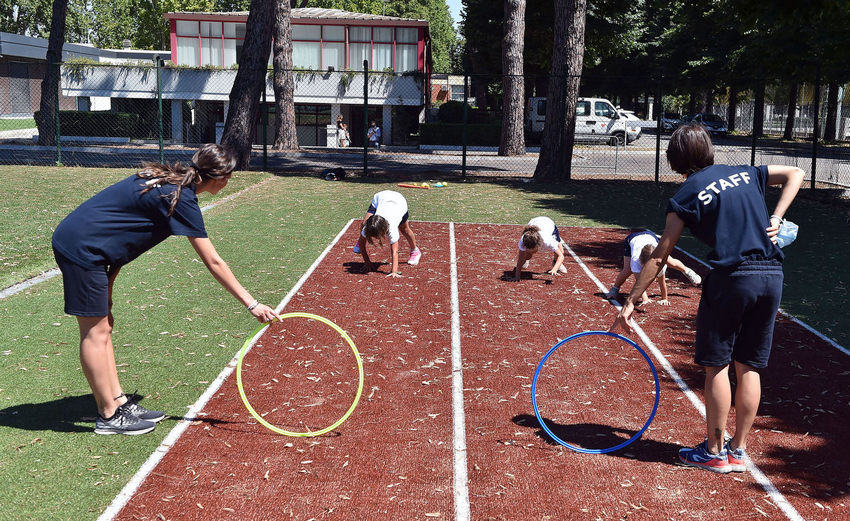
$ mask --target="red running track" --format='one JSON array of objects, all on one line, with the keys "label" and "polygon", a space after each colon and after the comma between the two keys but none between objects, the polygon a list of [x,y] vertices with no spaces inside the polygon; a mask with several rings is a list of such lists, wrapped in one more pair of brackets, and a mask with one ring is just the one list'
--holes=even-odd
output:
[{"label": "red running track", "polygon": [[[414,228],[424,254],[419,267],[402,266],[403,279],[357,273],[360,258],[351,252],[358,226],[352,225],[310,274],[282,311],[306,311],[327,317],[349,332],[363,357],[365,372],[364,396],[351,417],[334,432],[315,438],[282,438],[259,425],[243,408],[233,374],[205,405],[203,410],[126,501],[115,500],[116,519],[317,519],[350,520],[393,519],[849,519],[850,459],[842,440],[850,438],[850,361],[846,355],[787,319],[778,320],[773,359],[763,378],[764,402],[750,442],[750,455],[776,493],[770,495],[752,473],[719,475],[676,465],[676,450],[705,436],[702,416],[658,361],[662,400],[652,426],[632,445],[609,455],[579,454],[554,443],[540,430],[531,405],[531,378],[541,357],[557,340],[584,330],[607,329],[616,313],[596,284],[572,258],[567,259],[568,275],[543,275],[551,259],[536,255],[524,280],[512,284],[501,277],[514,266],[519,226],[455,224],[458,334],[463,384],[463,437],[453,434],[452,382],[452,269],[450,224],[414,222]],[[613,445],[631,436],[644,423],[653,402],[652,379],[645,363],[630,346],[592,339],[559,349],[541,373],[537,399],[550,427],[564,439],[592,448]],[[246,357],[243,378],[251,404],[272,423],[291,430],[322,428],[341,416],[352,400],[357,379],[352,354],[333,332],[318,323],[295,319],[270,326]],[[703,375],[691,362],[692,327],[700,292],[676,274],[669,275],[672,307],[648,306],[637,318],[644,332],[699,399]],[[564,238],[593,275],[608,286],[620,268],[625,230],[565,228]],[[699,264],[681,254],[680,259],[704,274]]]}]

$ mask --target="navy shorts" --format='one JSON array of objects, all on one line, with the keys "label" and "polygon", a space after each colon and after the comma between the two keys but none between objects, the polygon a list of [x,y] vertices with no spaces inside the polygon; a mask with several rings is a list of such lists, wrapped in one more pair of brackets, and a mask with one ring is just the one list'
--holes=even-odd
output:
[{"label": "navy shorts", "polygon": [[561,242],[561,238],[557,226],[554,226],[554,229],[553,236],[556,240],[557,244]]},{"label": "navy shorts", "polygon": [[85,268],[75,264],[60,253],[54,249],[54,256],[63,276],[63,282],[65,306],[64,310],[66,314],[85,317],[94,317],[107,316],[109,312],[109,266],[99,266],[94,269]]},{"label": "navy shorts", "polygon": [[631,257],[632,254],[630,242],[636,237],[642,235],[650,235],[657,240],[657,236],[653,232],[648,230],[643,230],[645,231],[634,232],[628,235],[625,240],[623,257]]},{"label": "navy shorts", "polygon": [[[374,215],[375,214],[377,210],[374,206],[370,204],[369,209],[368,207],[367,213],[373,214]],[[408,220],[409,216],[409,212],[406,212],[403,216],[400,222],[400,225],[404,223]]]},{"label": "navy shorts", "polygon": [[734,360],[757,369],[766,367],[771,349],[775,319],[781,300],[783,281],[782,265],[778,260],[765,261],[746,261],[733,270],[712,270],[703,282],[703,288],[697,316],[696,346],[694,361],[701,366],[722,367]]}]

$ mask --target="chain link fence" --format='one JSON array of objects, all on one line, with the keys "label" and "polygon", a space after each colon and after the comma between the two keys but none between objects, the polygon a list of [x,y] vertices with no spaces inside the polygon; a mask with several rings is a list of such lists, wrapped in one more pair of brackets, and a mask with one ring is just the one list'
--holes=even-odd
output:
[{"label": "chain link fence", "polygon": [[[525,154],[499,155],[503,114],[503,76],[403,73],[370,70],[355,71],[293,70],[294,114],[298,150],[279,149],[273,72],[268,69],[253,141],[252,167],[279,172],[320,173],[339,168],[358,174],[382,172],[431,180],[459,176],[532,177],[537,166],[546,116],[548,76],[519,77],[525,88],[522,136]],[[778,84],[765,88],[762,137],[752,137],[758,112],[752,91],[737,92],[730,106],[729,91],[699,101],[663,92],[674,88],[659,77],[594,78],[587,75],[581,79],[570,177],[574,179],[606,178],[669,181],[678,179],[663,156],[670,131],[683,121],[698,120],[715,131],[716,162],[734,164],[794,164],[807,171],[809,186],[850,188],[850,96],[842,86],[801,85],[798,89],[790,140],[780,140],[788,120],[790,91]],[[201,143],[220,141],[237,69],[169,67],[151,63],[126,64],[66,63],[60,65],[61,83],[54,98],[61,110],[42,137],[37,126],[41,84],[47,66],[42,62],[18,63],[0,62],[0,164],[23,164],[134,167],[145,161],[187,161]],[[652,85],[640,94],[612,94],[626,89],[611,86]],[[826,140],[811,140],[816,128],[819,137],[830,133]]]}]

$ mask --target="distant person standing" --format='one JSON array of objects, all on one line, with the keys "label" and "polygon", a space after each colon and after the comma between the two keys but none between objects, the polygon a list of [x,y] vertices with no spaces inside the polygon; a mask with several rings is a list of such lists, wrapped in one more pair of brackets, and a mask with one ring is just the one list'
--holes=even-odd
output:
[{"label": "distant person standing", "polygon": [[380,150],[381,133],[381,129],[377,126],[375,121],[373,120],[368,130],[367,135],[370,146],[375,148],[376,150]]},{"label": "distant person standing", "polygon": [[350,145],[350,140],[347,128],[347,124],[344,123],[342,114],[339,114],[336,121],[337,123],[337,141],[339,147],[346,147]]}]

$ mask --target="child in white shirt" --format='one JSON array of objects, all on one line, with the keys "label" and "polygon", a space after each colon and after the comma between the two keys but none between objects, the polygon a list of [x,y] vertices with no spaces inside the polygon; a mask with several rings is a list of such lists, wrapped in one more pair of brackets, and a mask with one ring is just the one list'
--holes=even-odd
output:
[{"label": "child in white shirt", "polygon": [[390,190],[385,190],[375,194],[366,213],[358,242],[354,247],[354,252],[362,254],[365,264],[364,268],[366,272],[374,270],[366,248],[366,243],[373,244],[377,239],[378,245],[383,246],[383,240],[387,239],[390,245],[392,256],[392,267],[388,276],[396,278],[402,276],[399,271],[398,246],[400,235],[404,235],[410,247],[409,265],[418,265],[422,253],[417,246],[415,236],[408,221],[409,215],[407,202],[401,193]]}]

